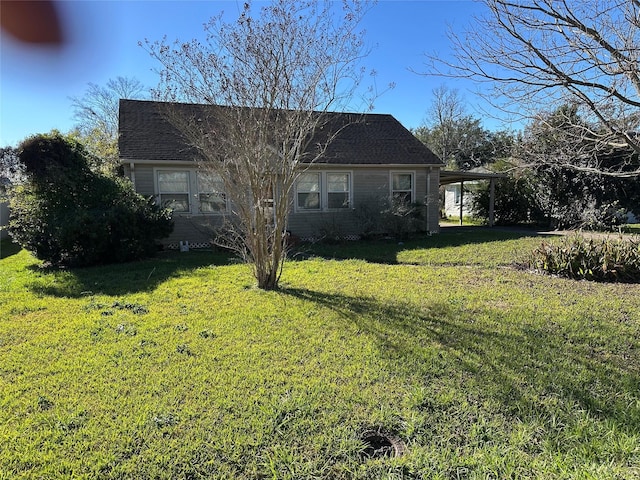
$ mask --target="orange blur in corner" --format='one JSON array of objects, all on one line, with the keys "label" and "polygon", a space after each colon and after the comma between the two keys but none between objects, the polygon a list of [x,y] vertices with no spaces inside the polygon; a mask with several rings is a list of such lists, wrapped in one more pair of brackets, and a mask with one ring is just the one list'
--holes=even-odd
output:
[{"label": "orange blur in corner", "polygon": [[21,42],[29,44],[59,46],[63,45],[66,40],[62,26],[57,1],[11,1],[1,0],[0,5],[0,26],[2,30]]}]

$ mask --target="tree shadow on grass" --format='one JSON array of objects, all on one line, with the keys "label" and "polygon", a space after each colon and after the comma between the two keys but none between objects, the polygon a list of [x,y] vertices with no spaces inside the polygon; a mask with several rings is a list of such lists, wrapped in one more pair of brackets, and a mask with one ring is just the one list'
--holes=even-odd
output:
[{"label": "tree shadow on grass", "polygon": [[0,259],[7,258],[16,254],[21,251],[21,247],[10,240],[12,239],[4,239],[0,241]]},{"label": "tree shadow on grass", "polygon": [[[476,398],[479,404],[499,405],[500,414],[517,422],[546,423],[547,435],[554,439],[562,434],[562,429],[576,422],[575,412],[587,411],[590,418],[615,424],[615,430],[632,435],[640,435],[640,393],[637,389],[640,379],[637,359],[632,361],[615,360],[616,352],[604,350],[595,355],[587,340],[566,340],[572,334],[556,323],[536,327],[507,321],[500,310],[492,308],[470,311],[455,303],[431,302],[418,306],[398,301],[383,303],[374,298],[358,297],[294,288],[284,288],[281,292],[332,310],[357,326],[358,330],[374,338],[378,344],[380,354],[390,369],[412,378],[422,378],[426,387],[430,380],[440,378],[451,383],[467,398]],[[634,345],[630,351],[635,351],[640,345]]]},{"label": "tree shadow on grass", "polygon": [[81,268],[71,268],[43,267],[39,265],[33,265],[26,267],[39,274],[32,282],[29,288],[36,294],[48,296],[76,298],[88,295],[110,295],[114,296],[154,290],[158,285],[173,277],[181,276],[201,267],[227,265],[233,260],[229,254],[216,252],[195,250],[185,253],[168,251],[159,253],[157,257],[134,262]]},{"label": "tree shadow on grass", "polygon": [[[429,236],[422,234],[415,235],[408,240],[402,242],[392,239],[364,240],[331,244],[319,243],[302,247],[299,252],[302,259],[312,255],[335,259],[359,259],[374,263],[389,264],[397,264],[398,254],[403,251],[428,248],[444,248],[503,241],[537,237],[544,238],[545,234],[532,230],[509,228],[487,228],[475,226],[469,227],[449,227],[442,229],[440,233]],[[293,255],[294,260],[297,255]]]}]

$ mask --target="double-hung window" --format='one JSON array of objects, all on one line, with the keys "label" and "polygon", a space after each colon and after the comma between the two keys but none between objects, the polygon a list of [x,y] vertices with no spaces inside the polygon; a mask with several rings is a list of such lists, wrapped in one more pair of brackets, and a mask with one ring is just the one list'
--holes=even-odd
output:
[{"label": "double-hung window", "polygon": [[321,174],[308,172],[300,175],[297,184],[297,205],[300,210],[321,210]]},{"label": "double-hung window", "polygon": [[407,205],[412,203],[414,201],[413,197],[414,187],[414,175],[410,172],[396,172],[391,174],[391,197],[394,203]]},{"label": "double-hung window", "polygon": [[190,171],[167,170],[157,171],[157,180],[159,200],[161,205],[176,212],[190,212],[190,207],[189,201],[190,195]]},{"label": "double-hung window", "polygon": [[332,209],[349,208],[350,204],[350,179],[348,173],[326,173],[327,193],[327,208]]},{"label": "double-hung window", "polygon": [[223,179],[218,174],[207,172],[197,172],[197,181],[199,208],[200,213],[224,213],[227,208],[226,198]]},{"label": "double-hung window", "polygon": [[296,202],[297,210],[302,211],[317,211],[347,209],[351,207],[351,174],[348,172],[304,172],[298,179],[296,187]]},{"label": "double-hung window", "polygon": [[158,200],[161,205],[178,213],[208,214],[225,213],[227,209],[227,200],[224,187],[224,182],[220,176],[210,172],[203,172],[195,169],[181,170],[163,170],[156,170],[156,180]]}]

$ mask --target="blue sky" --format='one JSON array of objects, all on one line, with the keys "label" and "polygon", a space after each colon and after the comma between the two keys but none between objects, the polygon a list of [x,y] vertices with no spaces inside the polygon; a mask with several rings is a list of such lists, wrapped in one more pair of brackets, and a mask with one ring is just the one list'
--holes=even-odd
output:
[{"label": "blue sky", "polygon": [[[114,1],[60,2],[62,19],[69,38],[63,48],[28,47],[16,42],[3,31],[0,42],[0,146],[15,145],[27,136],[56,129],[66,132],[74,126],[70,96],[82,96],[90,82],[102,85],[116,76],[135,77],[148,87],[156,86],[158,65],[137,42],[145,39],[160,40],[165,34],[169,40],[188,40],[201,36],[203,23],[222,10],[235,17],[243,1]],[[469,0],[428,0],[400,1],[382,0],[369,12],[364,22],[367,43],[374,48],[365,65],[378,71],[376,82],[380,91],[389,83],[395,81],[396,87],[382,95],[375,104],[375,112],[392,114],[408,128],[416,127],[423,123],[426,111],[432,99],[432,90],[444,83],[458,90],[468,104],[468,113],[480,116],[473,85],[437,77],[418,75],[409,70],[424,70],[424,53],[437,51],[445,57],[451,53],[446,37],[447,25],[457,30],[466,27],[474,14],[482,13],[482,5]],[[485,119],[485,128],[499,128],[495,121]]]}]

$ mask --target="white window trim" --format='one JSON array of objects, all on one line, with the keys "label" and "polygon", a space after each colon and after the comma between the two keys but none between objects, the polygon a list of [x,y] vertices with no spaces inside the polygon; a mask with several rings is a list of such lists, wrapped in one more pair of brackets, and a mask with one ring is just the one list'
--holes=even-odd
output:
[{"label": "white window trim", "polygon": [[394,175],[399,174],[411,174],[411,199],[410,203],[416,203],[416,171],[396,170],[392,170],[389,174],[389,199],[393,199],[393,194],[395,190],[393,188],[393,179]]},{"label": "white window trim", "polygon": [[199,169],[195,168],[181,168],[178,166],[174,168],[168,167],[157,167],[153,169],[154,187],[156,202],[160,205],[160,193],[158,174],[162,172],[187,172],[189,179],[189,190],[188,194],[189,202],[189,211],[174,212],[177,215],[220,216],[228,214],[230,210],[228,195],[225,195],[226,205],[226,209],[215,212],[202,212],[200,208],[200,193],[207,193],[205,192],[200,192],[198,186],[198,175]]},{"label": "white window trim", "polygon": [[229,213],[229,202],[228,195],[226,191],[222,192],[224,194],[225,202],[225,208],[217,211],[211,212],[203,212],[200,203],[200,193],[210,193],[208,192],[201,192],[199,186],[199,175],[205,174],[207,173],[202,171],[195,168],[195,194],[194,196],[196,200],[197,204],[197,210],[196,215],[217,216],[225,215]]},{"label": "white window trim", "polygon": [[[322,212],[323,203],[322,194],[323,190],[322,183],[322,172],[318,171],[313,171],[307,170],[299,175],[296,180],[295,189],[295,212],[313,213]],[[299,193],[312,193],[307,191],[302,192],[298,189],[301,177],[306,174],[311,174],[318,175],[319,183],[319,193],[320,203],[319,208],[314,208],[314,209],[302,207],[299,203]]]},{"label": "white window trim", "polygon": [[[193,175],[189,169],[179,168],[154,168],[153,172],[154,180],[154,187],[156,202],[158,204],[162,207],[164,207],[161,202],[161,195],[165,193],[160,191],[159,180],[159,174],[165,172],[169,173],[184,172],[188,173],[188,190],[187,194],[188,204],[188,211],[179,211],[174,213],[179,215],[184,214],[190,214],[192,210],[192,202],[191,198],[192,192],[192,179]],[[178,193],[176,192],[169,192],[172,193]]]},{"label": "white window trim", "polygon": [[[302,173],[318,174],[320,178],[320,208],[316,209],[307,209],[299,205],[298,200],[298,183],[296,180],[295,197],[295,213],[305,213],[314,214],[325,212],[340,212],[353,210],[353,172],[350,170],[308,170]],[[348,202],[349,206],[345,208],[328,208],[328,185],[327,176],[333,174],[348,175],[348,183],[349,187],[348,196]]]}]

